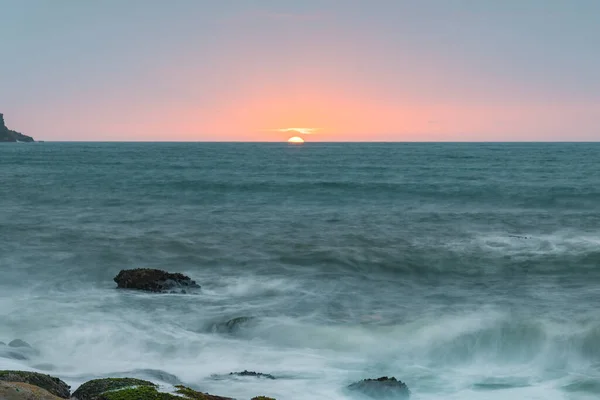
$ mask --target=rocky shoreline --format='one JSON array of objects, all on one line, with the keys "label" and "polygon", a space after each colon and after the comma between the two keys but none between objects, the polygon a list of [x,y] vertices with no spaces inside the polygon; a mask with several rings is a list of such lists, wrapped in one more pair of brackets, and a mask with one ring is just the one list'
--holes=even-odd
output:
[{"label": "rocky shoreline", "polygon": [[[172,383],[169,388],[164,388],[153,382],[131,377],[111,377],[89,380],[72,392],[70,386],[59,378],[41,373],[25,371],[0,370],[0,400],[58,400],[62,399],[79,400],[179,400],[183,399],[200,400],[236,400],[231,398],[202,392],[183,385],[175,376]],[[157,293],[181,293],[186,294],[191,290],[200,290],[200,285],[183,274],[151,269],[121,270],[114,279],[118,289],[140,290]],[[410,392],[406,384],[393,377],[382,377],[375,379],[367,379],[347,385],[345,389],[351,394],[374,399],[393,399],[402,400],[410,398]],[[26,342],[16,338],[7,344],[0,342],[0,358],[9,358],[19,360],[27,360],[31,355],[36,354],[36,350]],[[240,372],[232,372],[226,375],[270,380],[281,379],[272,374],[245,370]],[[234,331],[241,324],[250,322],[253,318],[241,317],[230,320],[218,327],[218,331],[224,333]],[[250,398],[252,400],[276,400],[262,395]]]},{"label": "rocky shoreline", "polygon": [[[134,378],[104,378],[87,381],[71,393],[71,387],[59,378],[37,372],[23,371],[0,370],[0,400],[59,400],[63,399],[76,400],[218,400],[237,400],[232,398],[201,392],[182,385],[174,385],[171,391],[163,391],[161,387],[155,383],[145,380]],[[366,379],[347,386],[347,390],[352,391],[372,399],[408,399],[410,395],[408,388],[404,383],[393,378],[382,377],[375,379]],[[230,373],[230,375],[269,377],[266,379],[277,379],[270,375],[249,371]],[[255,396],[250,400],[277,400],[266,396]]]}]

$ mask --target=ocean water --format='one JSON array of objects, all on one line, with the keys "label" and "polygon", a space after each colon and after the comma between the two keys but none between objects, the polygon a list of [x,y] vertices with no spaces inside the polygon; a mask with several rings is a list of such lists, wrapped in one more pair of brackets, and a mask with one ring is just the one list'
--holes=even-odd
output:
[{"label": "ocean water", "polygon": [[[345,386],[359,379],[389,375],[407,382],[414,400],[599,399],[600,393],[600,144],[307,144],[299,147],[283,144],[37,143],[0,145],[0,342],[20,338],[35,347],[24,361],[0,352],[0,369],[35,370],[59,376],[74,387],[95,377],[129,375],[160,382],[166,389],[178,382],[216,394],[246,399],[263,394],[282,400],[352,399]],[[122,269],[140,267],[160,268],[189,275],[203,286],[199,294],[152,294],[117,290],[112,278]],[[273,374],[279,379],[233,378],[225,374],[246,369]],[[218,324],[240,316],[254,318],[234,332],[224,332]]]}]

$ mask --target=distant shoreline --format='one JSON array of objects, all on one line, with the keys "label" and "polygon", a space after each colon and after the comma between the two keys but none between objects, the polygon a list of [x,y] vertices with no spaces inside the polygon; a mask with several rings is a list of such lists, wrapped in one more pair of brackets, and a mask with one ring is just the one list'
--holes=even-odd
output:
[{"label": "distant shoreline", "polygon": [[5,124],[4,117],[2,113],[0,113],[0,142],[7,143],[30,143],[36,141],[32,137],[28,136],[16,131],[8,129]]}]

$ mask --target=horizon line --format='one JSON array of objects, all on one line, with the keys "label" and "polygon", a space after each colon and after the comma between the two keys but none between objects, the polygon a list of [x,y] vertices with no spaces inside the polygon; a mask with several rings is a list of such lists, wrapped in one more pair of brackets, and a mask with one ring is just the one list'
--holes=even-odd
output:
[{"label": "horizon line", "polygon": [[[489,140],[487,141],[306,141],[301,145],[320,144],[367,144],[371,143],[388,144],[408,144],[412,143],[425,144],[438,144],[445,143],[458,144],[462,143],[467,144],[471,143],[475,144],[482,143],[539,143],[600,143],[600,140],[521,140],[515,141]],[[254,141],[232,140],[223,141],[209,140],[201,140],[193,141],[187,140],[183,141],[155,140],[47,140],[43,139],[28,143],[243,143],[284,144],[289,145],[288,141]],[[297,143],[295,146],[298,147]]]}]

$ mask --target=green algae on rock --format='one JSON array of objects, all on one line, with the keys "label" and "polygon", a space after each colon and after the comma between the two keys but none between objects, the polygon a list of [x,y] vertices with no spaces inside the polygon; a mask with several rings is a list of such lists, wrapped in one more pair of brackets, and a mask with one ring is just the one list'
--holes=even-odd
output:
[{"label": "green algae on rock", "polygon": [[58,378],[48,375],[34,372],[3,370],[0,373],[0,381],[9,382],[18,382],[30,384],[46,390],[50,393],[61,398],[68,399],[70,396],[70,386]]},{"label": "green algae on rock", "polygon": [[183,395],[189,399],[200,400],[234,400],[231,398],[213,395],[206,393],[202,393],[181,385],[176,385],[176,392]]},{"label": "green algae on rock", "polygon": [[146,386],[131,387],[105,392],[95,399],[100,400],[181,400],[181,397],[175,396],[171,394],[158,392],[154,386]]},{"label": "green algae on rock", "polygon": [[105,378],[103,379],[97,379],[89,381],[81,385],[73,394],[73,398],[80,400],[93,400],[98,398],[107,392],[113,391],[121,389],[137,387],[147,387],[156,388],[155,384],[151,382],[139,379],[131,378]]},{"label": "green algae on rock", "polygon": [[231,398],[202,393],[181,385],[174,386],[178,395],[160,392],[157,389],[157,385],[151,382],[133,378],[107,378],[93,380],[85,383],[74,392],[72,398],[76,400],[183,400],[187,399],[194,400],[233,400]]}]

